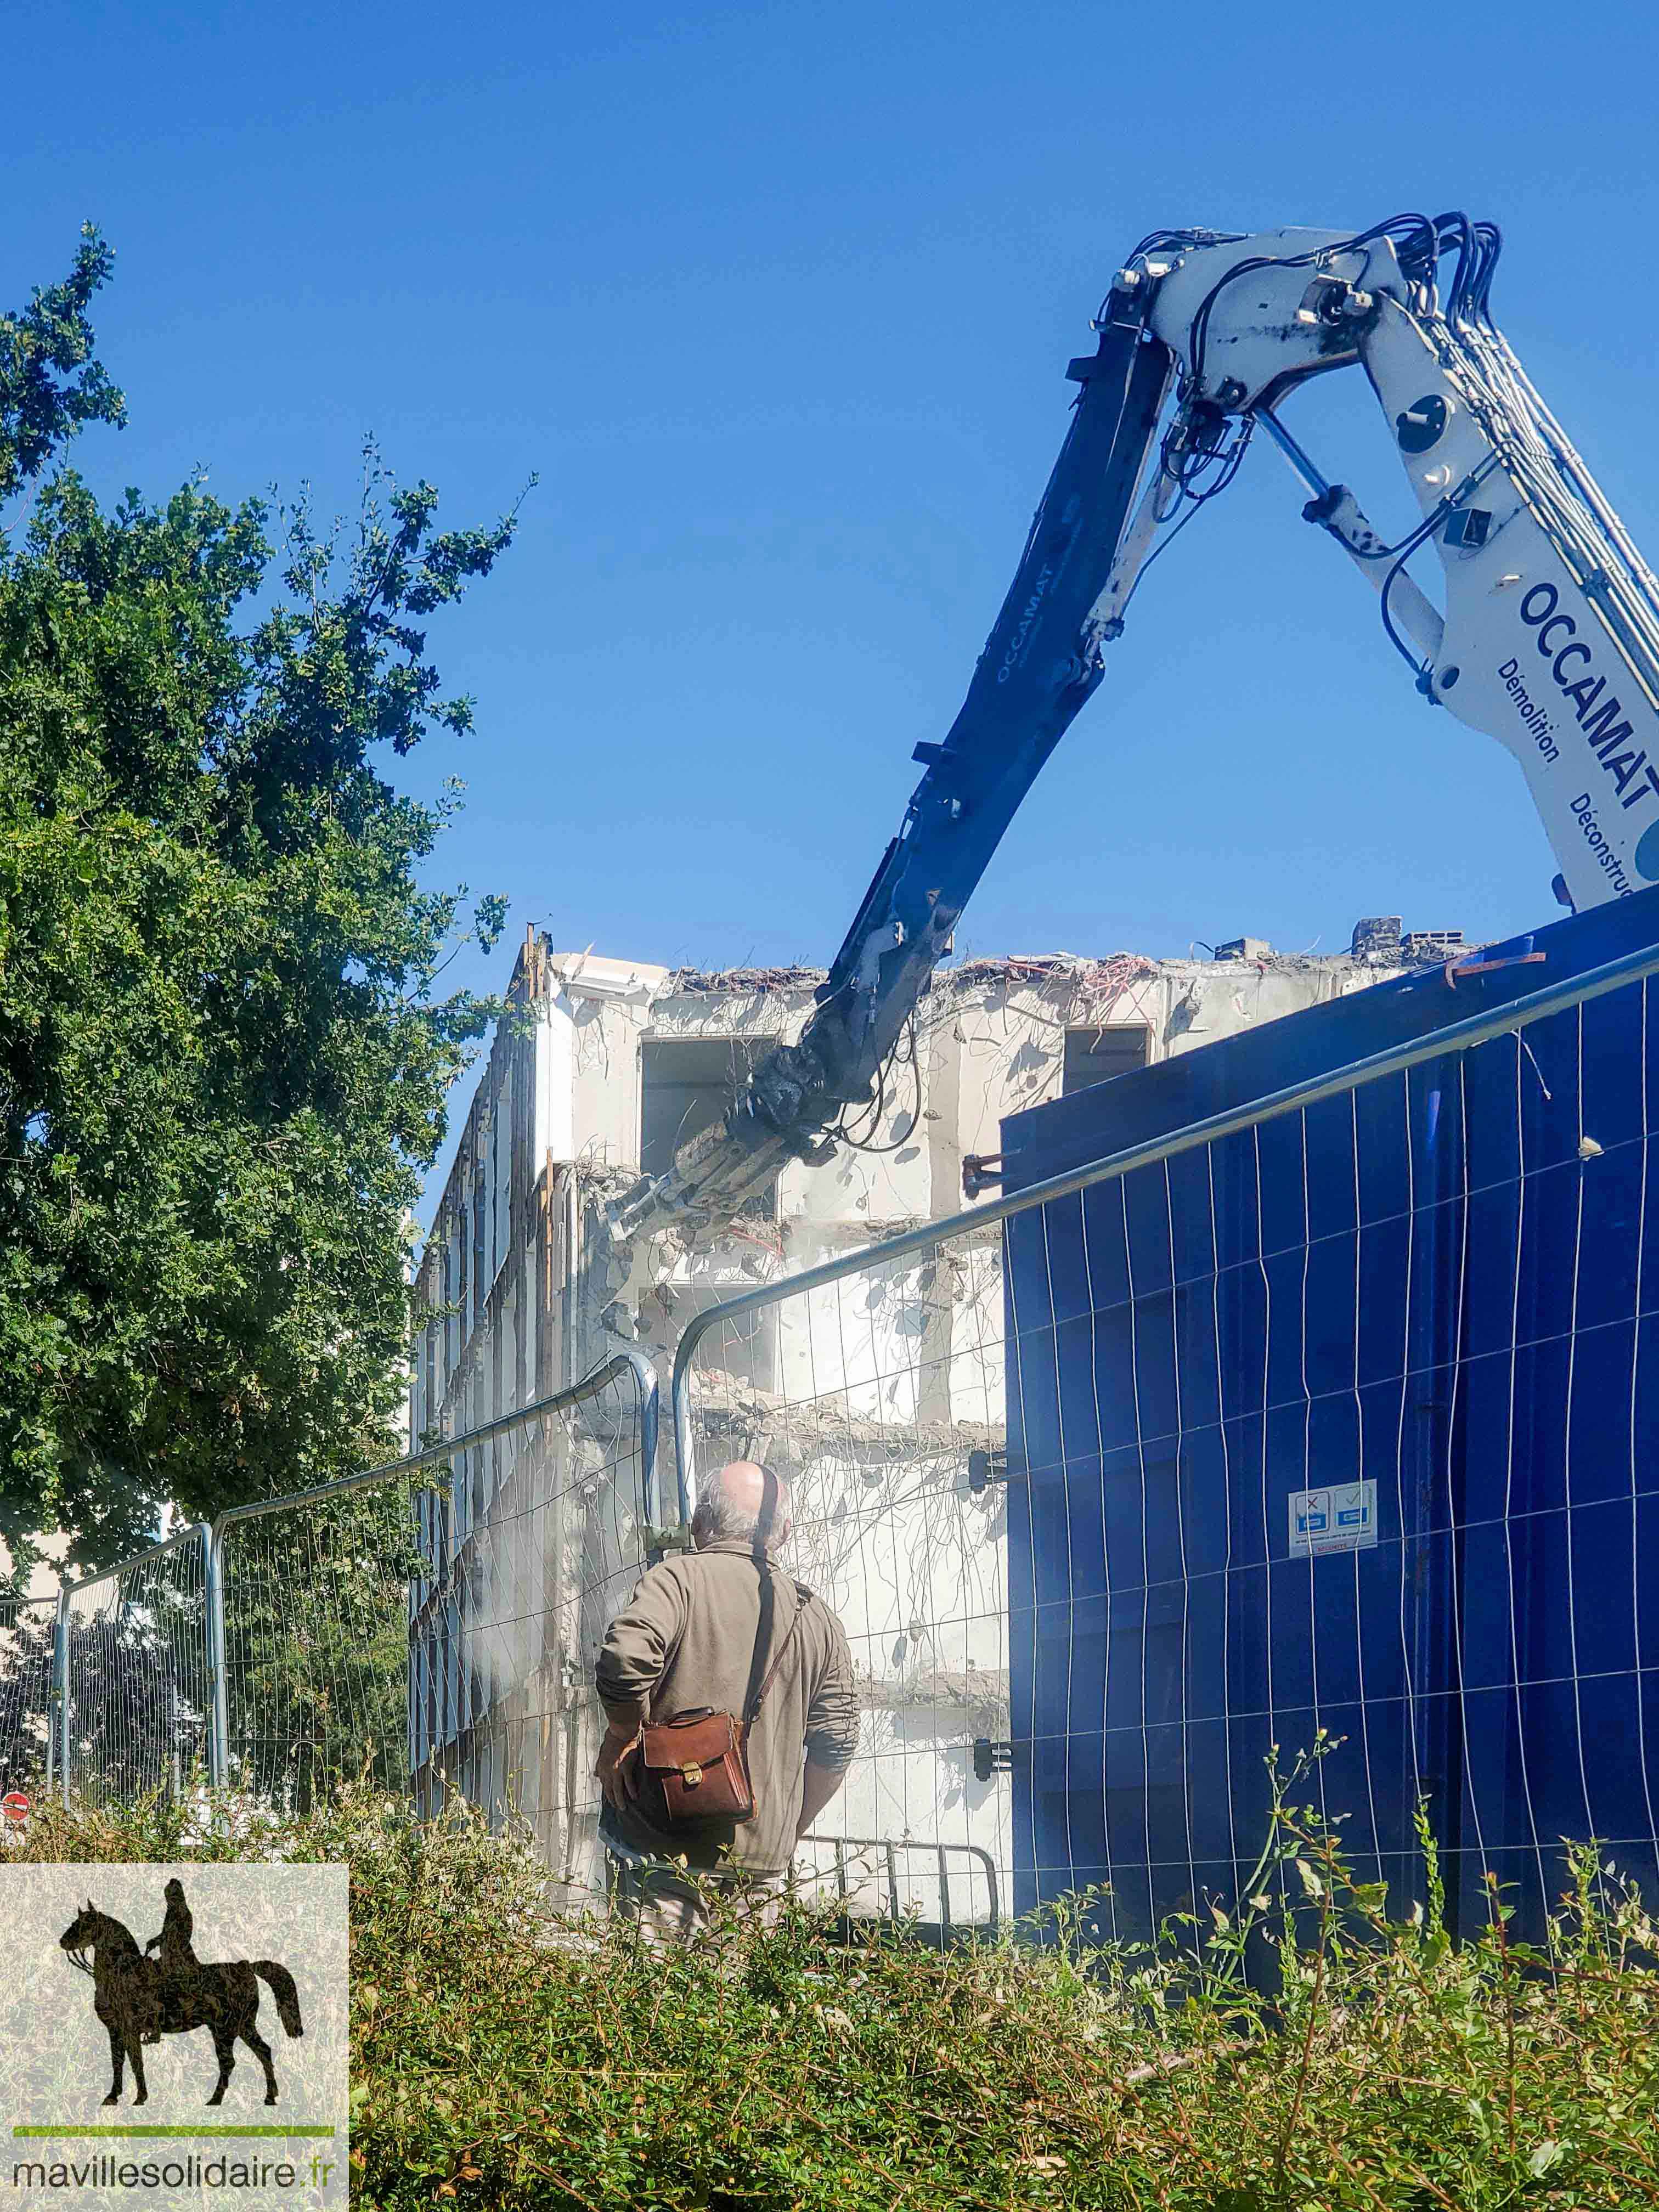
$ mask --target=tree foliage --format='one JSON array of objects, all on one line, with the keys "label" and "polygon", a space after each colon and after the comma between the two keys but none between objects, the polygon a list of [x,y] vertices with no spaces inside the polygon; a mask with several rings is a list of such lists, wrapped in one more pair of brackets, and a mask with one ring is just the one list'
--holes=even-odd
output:
[{"label": "tree foliage", "polygon": [[408,1212],[444,1135],[444,1099],[496,1008],[434,983],[467,924],[487,949],[501,930],[504,902],[427,887],[422,874],[460,791],[430,806],[398,792],[382,769],[434,730],[460,740],[472,729],[470,702],[444,695],[423,625],[493,567],[515,526],[440,531],[432,487],[398,488],[369,448],[356,531],[319,529],[307,505],[222,504],[195,480],[157,506],[132,491],[107,508],[61,456],[81,422],[120,422],[125,404],[96,362],[87,312],[110,257],[88,231],[71,277],[0,323],[0,490],[26,489],[30,511],[0,544],[0,1534],[16,1552],[32,1530],[69,1530],[80,1560],[103,1563],[148,1541],[165,1498],[192,1516],[340,1474],[388,1450],[407,1335]]},{"label": "tree foliage", "polygon": [[118,424],[125,420],[125,398],[93,355],[93,334],[87,315],[94,295],[109,277],[112,258],[109,247],[89,224],[85,228],[70,277],[58,285],[35,289],[27,308],[12,314],[0,310],[0,500],[37,476],[81,424],[92,420]]}]

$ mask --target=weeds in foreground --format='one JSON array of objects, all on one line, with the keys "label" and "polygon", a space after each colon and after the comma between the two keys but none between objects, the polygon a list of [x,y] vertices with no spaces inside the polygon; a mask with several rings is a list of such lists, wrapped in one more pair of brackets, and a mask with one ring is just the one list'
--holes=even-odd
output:
[{"label": "weeds in foreground", "polygon": [[1294,1799],[1306,1761],[1277,1787],[1273,1831],[1239,1911],[1181,1919],[1143,1948],[1085,1942],[1098,1901],[1079,1895],[1044,1911],[1041,1937],[933,1952],[887,1933],[848,1945],[822,1917],[795,1906],[770,1930],[730,1929],[706,1948],[659,1957],[619,1930],[548,1917],[544,1873],[521,1839],[495,1836],[463,1811],[421,1826],[398,1802],[356,1792],[298,1822],[248,1815],[212,1840],[167,1810],[38,1814],[17,1855],[36,1859],[278,1856],[352,1865],[354,2203],[377,2209],[457,2204],[660,2212],[890,2212],[890,2208],[1068,2206],[1208,2212],[1481,2212],[1484,2209],[1659,2205],[1656,2084],[1659,1938],[1634,1887],[1586,1847],[1540,1944],[1519,1943],[1500,1896],[1479,1936],[1451,1942],[1432,1836],[1420,1825],[1424,1902],[1395,1912],[1382,1887],[1355,1878],[1334,1830]]}]

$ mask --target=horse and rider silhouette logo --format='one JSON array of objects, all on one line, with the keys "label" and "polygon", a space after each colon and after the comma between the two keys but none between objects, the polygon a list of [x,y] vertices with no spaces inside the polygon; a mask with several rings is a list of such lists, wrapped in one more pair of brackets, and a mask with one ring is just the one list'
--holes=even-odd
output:
[{"label": "horse and rider silhouette logo", "polygon": [[126,1926],[88,1902],[58,1940],[70,1961],[93,1979],[95,2012],[107,2032],[113,2077],[105,2106],[120,2102],[125,2060],[131,2061],[137,2106],[149,2100],[142,2050],[166,2035],[206,2028],[212,2033],[219,2074],[208,2105],[221,2105],[234,2069],[234,2046],[239,2039],[251,2049],[264,2070],[266,2106],[278,2101],[278,2089],[271,2049],[257,2029],[260,1978],[269,1984],[283,2027],[290,2039],[303,2033],[296,1984],[287,1967],[271,1960],[203,1962],[192,1948],[193,1918],[180,1880],[166,1882],[164,1928],[141,1948]]}]

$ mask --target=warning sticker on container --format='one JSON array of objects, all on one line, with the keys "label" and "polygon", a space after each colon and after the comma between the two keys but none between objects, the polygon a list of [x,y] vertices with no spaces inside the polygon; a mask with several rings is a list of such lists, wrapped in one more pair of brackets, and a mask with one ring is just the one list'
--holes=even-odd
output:
[{"label": "warning sticker on container", "polygon": [[1291,1492],[1289,1500],[1289,1543],[1292,1554],[1374,1547],[1377,1542],[1376,1482],[1370,1479],[1358,1482]]}]

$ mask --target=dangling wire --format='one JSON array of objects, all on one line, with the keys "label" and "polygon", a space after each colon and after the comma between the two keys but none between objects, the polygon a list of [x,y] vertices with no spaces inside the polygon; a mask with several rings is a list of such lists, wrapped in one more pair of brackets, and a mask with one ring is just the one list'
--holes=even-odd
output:
[{"label": "dangling wire", "polygon": [[[1115,618],[1121,622],[1149,570],[1206,502],[1227,489],[1237,473],[1255,428],[1254,416],[1234,418],[1237,424],[1231,442],[1224,447],[1207,449],[1196,463],[1182,469],[1170,469],[1165,458],[1177,426],[1173,423],[1166,435],[1160,465],[1178,489],[1177,507],[1170,511],[1179,517],[1164,530],[1153,549],[1141,565]],[[1202,483],[1203,470],[1212,465],[1218,470],[1212,482]]]}]

